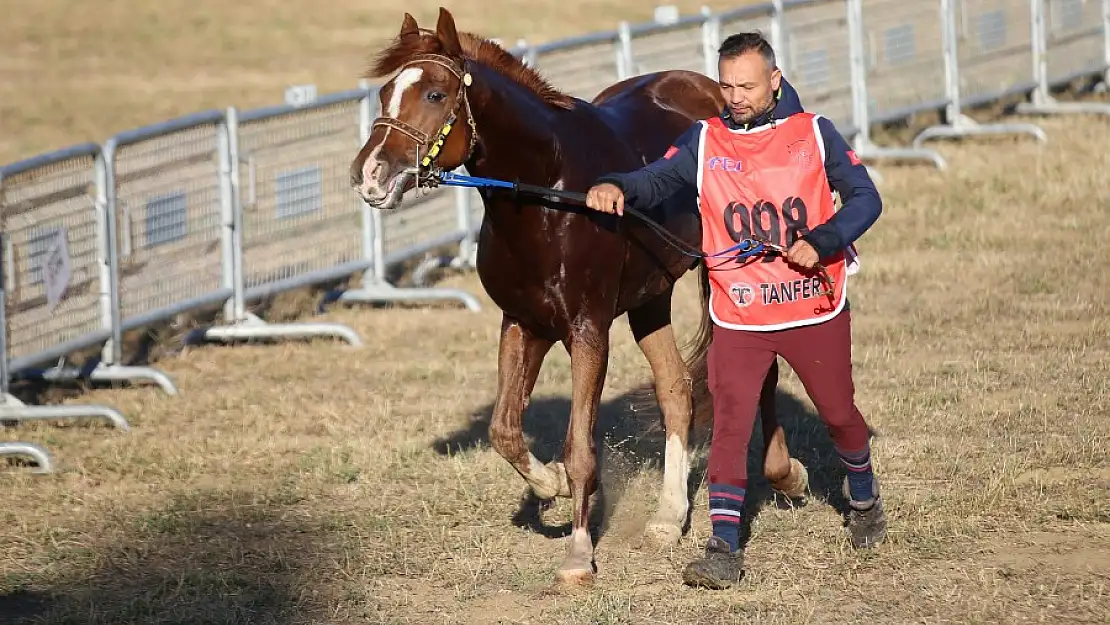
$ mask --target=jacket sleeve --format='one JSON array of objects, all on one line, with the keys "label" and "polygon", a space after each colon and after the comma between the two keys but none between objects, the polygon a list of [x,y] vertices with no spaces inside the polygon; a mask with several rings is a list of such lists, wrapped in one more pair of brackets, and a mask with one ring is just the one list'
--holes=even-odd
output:
[{"label": "jacket sleeve", "polygon": [[818,121],[825,149],[825,171],[831,188],[840,195],[841,207],[831,219],[815,228],[802,238],[812,245],[822,260],[846,249],[868,230],[880,216],[882,209],[882,200],[865,167],[832,122],[822,116]]},{"label": "jacket sleeve", "polygon": [[596,182],[614,184],[625,194],[625,202],[636,207],[649,208],[661,203],[679,191],[685,186],[696,187],[697,180],[699,143],[701,123],[697,122],[681,135],[661,158],[638,169],[628,172],[612,173],[599,177]]}]

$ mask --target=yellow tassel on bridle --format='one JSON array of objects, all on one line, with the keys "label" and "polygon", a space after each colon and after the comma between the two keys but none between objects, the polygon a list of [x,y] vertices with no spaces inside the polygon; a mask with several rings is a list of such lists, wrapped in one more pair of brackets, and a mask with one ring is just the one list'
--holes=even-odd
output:
[{"label": "yellow tassel on bridle", "polygon": [[431,147],[427,155],[421,160],[421,167],[429,167],[434,159],[437,157],[449,134],[453,126],[453,122],[447,122],[440,131],[438,137]]}]

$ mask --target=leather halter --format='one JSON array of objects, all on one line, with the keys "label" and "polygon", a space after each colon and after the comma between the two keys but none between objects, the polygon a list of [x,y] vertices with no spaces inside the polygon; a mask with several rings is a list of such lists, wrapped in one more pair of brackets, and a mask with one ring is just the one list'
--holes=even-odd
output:
[{"label": "leather halter", "polygon": [[382,115],[375,119],[371,126],[371,132],[374,127],[381,126],[394,129],[414,140],[417,146],[418,169],[430,168],[440,154],[444,144],[456,121],[461,108],[465,107],[465,113],[470,130],[469,145],[463,163],[471,157],[477,140],[477,132],[466,90],[473,82],[471,74],[449,57],[438,54],[428,53],[415,56],[403,65],[401,69],[420,63],[432,63],[444,67],[459,80],[459,87],[452,108],[435,136],[430,135],[398,119]]}]

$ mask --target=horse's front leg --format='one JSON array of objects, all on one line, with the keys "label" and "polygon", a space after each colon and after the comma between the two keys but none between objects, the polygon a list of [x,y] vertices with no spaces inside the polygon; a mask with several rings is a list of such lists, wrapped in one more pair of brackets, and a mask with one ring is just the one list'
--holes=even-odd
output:
[{"label": "horse's front leg", "polygon": [[489,430],[491,442],[495,450],[511,464],[526,481],[540,500],[547,500],[559,496],[570,496],[565,473],[543,464],[529,451],[523,436],[522,416],[537,379],[542,363],[554,342],[534,336],[514,320],[505,316],[502,323],[499,351],[497,393]]},{"label": "horse's front leg", "polygon": [[593,582],[595,573],[593,560],[594,548],[588,525],[591,496],[597,489],[597,457],[594,435],[597,414],[607,368],[609,349],[608,328],[586,323],[573,330],[566,346],[571,356],[572,378],[572,402],[570,420],[564,450],[564,461],[572,502],[572,530],[568,543],[566,555],[556,574],[556,581],[563,584],[589,584]]}]

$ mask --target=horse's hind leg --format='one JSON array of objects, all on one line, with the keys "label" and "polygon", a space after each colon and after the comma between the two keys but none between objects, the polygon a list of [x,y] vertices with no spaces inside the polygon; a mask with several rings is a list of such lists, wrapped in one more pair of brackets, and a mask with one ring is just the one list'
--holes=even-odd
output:
[{"label": "horse's hind leg", "polygon": [[551,499],[557,496],[570,496],[566,473],[542,464],[529,450],[523,436],[522,415],[539,373],[543,361],[554,342],[534,336],[513,319],[503,317],[499,349],[497,393],[489,430],[491,442],[495,450],[510,463],[527,482],[539,499]]},{"label": "horse's hind leg", "polygon": [[690,469],[690,458],[688,447],[692,405],[691,391],[686,368],[676,343],[670,313],[672,289],[668,290],[641,307],[628,312],[628,320],[635,338],[652,369],[657,400],[663,415],[666,432],[665,460],[662,486],[657,510],[645,529],[646,537],[660,546],[672,546],[679,541],[689,506],[687,483]]},{"label": "horse's hind leg", "polygon": [[776,393],[778,381],[778,363],[777,358],[770,367],[764,382],[759,402],[764,440],[764,475],[776,491],[792,499],[799,499],[803,497],[808,486],[808,472],[801,462],[790,456],[782,426],[777,422]]}]

